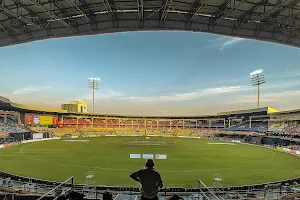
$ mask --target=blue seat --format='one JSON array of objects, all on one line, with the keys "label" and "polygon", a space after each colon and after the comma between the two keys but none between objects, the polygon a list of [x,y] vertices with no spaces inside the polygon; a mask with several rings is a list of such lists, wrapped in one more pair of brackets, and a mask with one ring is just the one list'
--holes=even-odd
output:
[{"label": "blue seat", "polygon": [[136,200],[138,196],[136,195],[132,195],[118,194],[115,198],[114,200]]}]

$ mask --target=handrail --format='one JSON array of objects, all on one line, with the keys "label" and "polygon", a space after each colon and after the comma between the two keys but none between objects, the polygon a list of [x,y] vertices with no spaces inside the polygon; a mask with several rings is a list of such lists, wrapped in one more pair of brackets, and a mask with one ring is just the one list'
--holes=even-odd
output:
[{"label": "handrail", "polygon": [[[201,183],[213,196],[215,198],[218,200],[223,200],[223,198],[216,196],[214,192],[209,188],[206,186],[204,182],[199,179],[198,178],[198,182],[199,186],[198,184],[199,187]],[[204,196],[208,198],[206,195]],[[201,190],[200,190],[201,192],[203,191]]]},{"label": "handrail", "polygon": [[73,189],[74,181],[74,177],[72,176],[66,180],[55,187],[51,190],[46,193],[36,200],[41,200],[42,199],[54,191],[58,188],[63,185],[70,180],[72,180],[71,184]]}]

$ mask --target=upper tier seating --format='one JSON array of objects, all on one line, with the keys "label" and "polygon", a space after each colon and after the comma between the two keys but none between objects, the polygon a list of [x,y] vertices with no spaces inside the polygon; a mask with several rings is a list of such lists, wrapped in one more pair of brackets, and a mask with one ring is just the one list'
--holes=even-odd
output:
[{"label": "upper tier seating", "polygon": [[252,121],[251,124],[251,128],[250,125],[250,121],[246,121],[241,123],[240,123],[229,128],[225,128],[224,130],[231,131],[241,131],[258,132],[264,132],[268,130],[268,126],[267,122],[263,121],[264,122]]}]

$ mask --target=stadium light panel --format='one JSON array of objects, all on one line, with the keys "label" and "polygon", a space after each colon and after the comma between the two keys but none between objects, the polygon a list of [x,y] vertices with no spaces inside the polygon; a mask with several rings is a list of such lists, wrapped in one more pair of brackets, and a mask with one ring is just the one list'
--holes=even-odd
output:
[{"label": "stadium light panel", "polygon": [[261,69],[255,71],[251,73],[250,72],[250,77],[252,81],[252,85],[258,87],[258,93],[257,108],[259,108],[260,98],[260,85],[265,83],[266,81],[265,82],[264,71]]},{"label": "stadium light panel", "polygon": [[262,84],[265,83],[264,73],[262,72],[265,72],[261,69],[255,71],[251,73],[250,72],[250,77],[252,81],[253,86],[257,86]]},{"label": "stadium light panel", "polygon": [[251,73],[250,72],[250,77],[252,77],[258,74],[260,74],[264,72],[262,71],[264,70],[260,69],[255,71]]},{"label": "stadium light panel", "polygon": [[92,90],[93,94],[93,113],[94,115],[95,105],[94,107],[95,103],[94,105],[95,99],[95,90],[99,89],[100,83],[100,78],[88,78],[88,88]]}]

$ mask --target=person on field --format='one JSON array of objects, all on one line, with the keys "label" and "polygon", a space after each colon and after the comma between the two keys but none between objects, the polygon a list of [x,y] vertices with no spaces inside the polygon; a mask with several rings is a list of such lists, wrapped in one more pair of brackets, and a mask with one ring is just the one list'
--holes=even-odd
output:
[{"label": "person on field", "polygon": [[154,169],[154,163],[152,159],[148,159],[146,162],[146,167],[135,172],[130,175],[131,178],[136,181],[142,184],[142,200],[158,200],[157,194],[158,192],[158,187],[162,188],[163,186],[163,182],[160,175],[158,171]]}]

